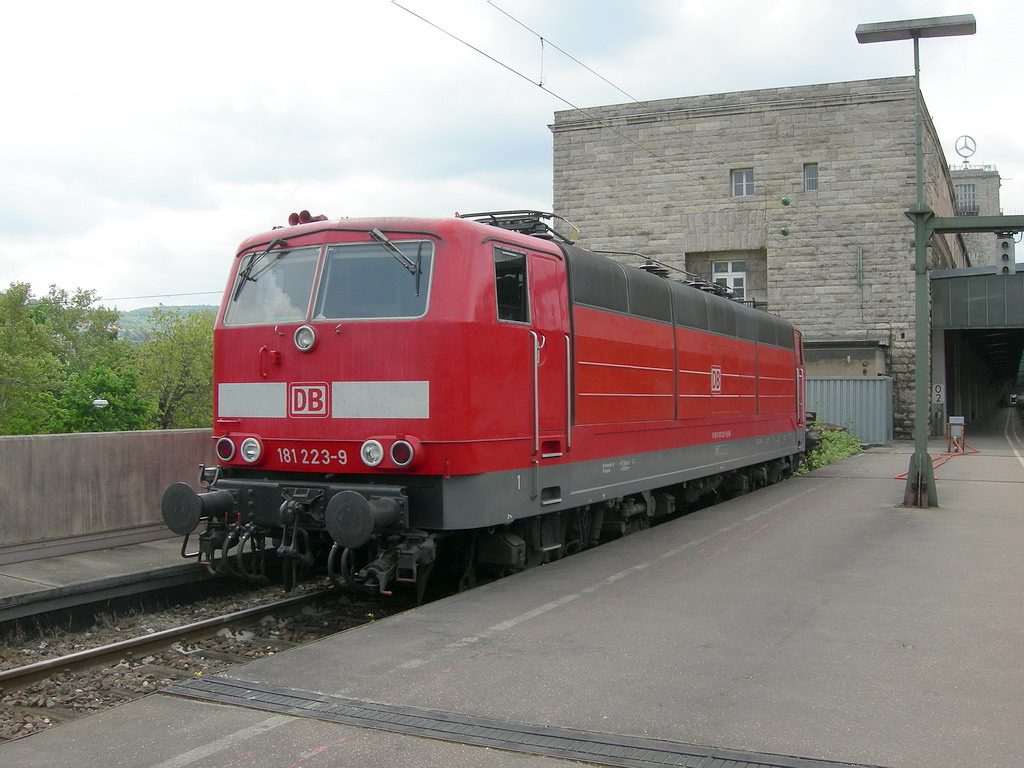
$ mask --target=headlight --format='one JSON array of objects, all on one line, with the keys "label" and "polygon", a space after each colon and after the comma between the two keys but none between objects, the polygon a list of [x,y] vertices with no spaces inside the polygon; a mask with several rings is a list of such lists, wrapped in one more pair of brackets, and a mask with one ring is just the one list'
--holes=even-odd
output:
[{"label": "headlight", "polygon": [[293,336],[293,341],[295,345],[300,351],[307,352],[311,350],[316,345],[316,334],[313,328],[307,325],[303,325],[296,329]]},{"label": "headlight", "polygon": [[384,457],[384,450],[380,442],[376,440],[366,440],[360,448],[360,456],[362,460],[367,466],[374,467],[380,464]]},{"label": "headlight", "polygon": [[258,439],[250,437],[242,441],[239,451],[241,458],[246,462],[252,464],[257,462],[261,458],[262,452],[262,445]]}]

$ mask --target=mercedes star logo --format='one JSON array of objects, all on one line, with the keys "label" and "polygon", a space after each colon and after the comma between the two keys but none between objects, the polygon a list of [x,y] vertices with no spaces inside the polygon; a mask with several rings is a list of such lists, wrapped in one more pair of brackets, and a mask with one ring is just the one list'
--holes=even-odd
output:
[{"label": "mercedes star logo", "polygon": [[976,142],[971,136],[963,135],[956,140],[955,147],[956,152],[965,160],[973,155],[976,150]]}]

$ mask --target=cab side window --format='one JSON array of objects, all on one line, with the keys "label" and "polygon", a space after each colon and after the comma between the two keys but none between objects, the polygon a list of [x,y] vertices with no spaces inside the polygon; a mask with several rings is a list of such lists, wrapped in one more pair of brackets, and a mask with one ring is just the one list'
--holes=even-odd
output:
[{"label": "cab side window", "polygon": [[528,323],[530,321],[527,283],[526,254],[502,248],[494,248],[495,289],[497,305],[497,315],[499,320]]}]

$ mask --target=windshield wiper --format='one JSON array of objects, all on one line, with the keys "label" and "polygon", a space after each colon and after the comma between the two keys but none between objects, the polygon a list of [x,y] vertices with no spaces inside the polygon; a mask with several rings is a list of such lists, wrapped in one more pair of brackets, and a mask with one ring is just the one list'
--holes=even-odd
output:
[{"label": "windshield wiper", "polygon": [[233,296],[232,300],[236,302],[244,284],[248,281],[255,282],[257,278],[250,275],[253,268],[267,256],[275,247],[287,245],[286,240],[282,238],[278,238],[270,242],[265,250],[252,257],[249,262],[239,276],[239,281]]},{"label": "windshield wiper", "polygon": [[415,279],[415,295],[419,296],[421,268],[422,241],[419,244],[415,262],[408,257],[378,228],[374,228],[367,232],[372,238],[383,246]]}]

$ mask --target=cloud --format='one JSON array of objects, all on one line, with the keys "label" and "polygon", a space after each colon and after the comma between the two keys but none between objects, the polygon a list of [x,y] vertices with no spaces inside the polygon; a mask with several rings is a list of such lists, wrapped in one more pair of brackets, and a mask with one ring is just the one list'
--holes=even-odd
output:
[{"label": "cloud", "polygon": [[[181,1],[172,8],[109,0],[89,4],[54,0],[44,6],[15,5],[4,11],[8,36],[0,50],[6,110],[0,127],[0,269],[5,279],[94,289],[109,297],[220,290],[237,243],[247,235],[285,222],[288,212],[304,208],[333,217],[364,215],[449,215],[456,210],[551,206],[551,137],[547,127],[558,109],[642,100],[912,73],[912,47],[903,43],[857,46],[852,30],[861,22],[963,12],[951,1],[895,0],[846,3],[788,0],[757,6],[741,0],[695,3],[670,0],[399,0],[430,23],[385,0],[343,3],[313,0],[293,8],[265,0]],[[980,33],[974,38],[923,41],[925,96],[950,155],[955,137],[968,132],[978,140],[977,162],[999,164],[1007,212],[1024,205],[1022,150],[1014,135],[1021,108],[1004,97],[1014,65],[1002,73],[992,52],[1005,50],[1006,30],[1024,19],[1024,11],[1008,0],[975,0]]]}]

